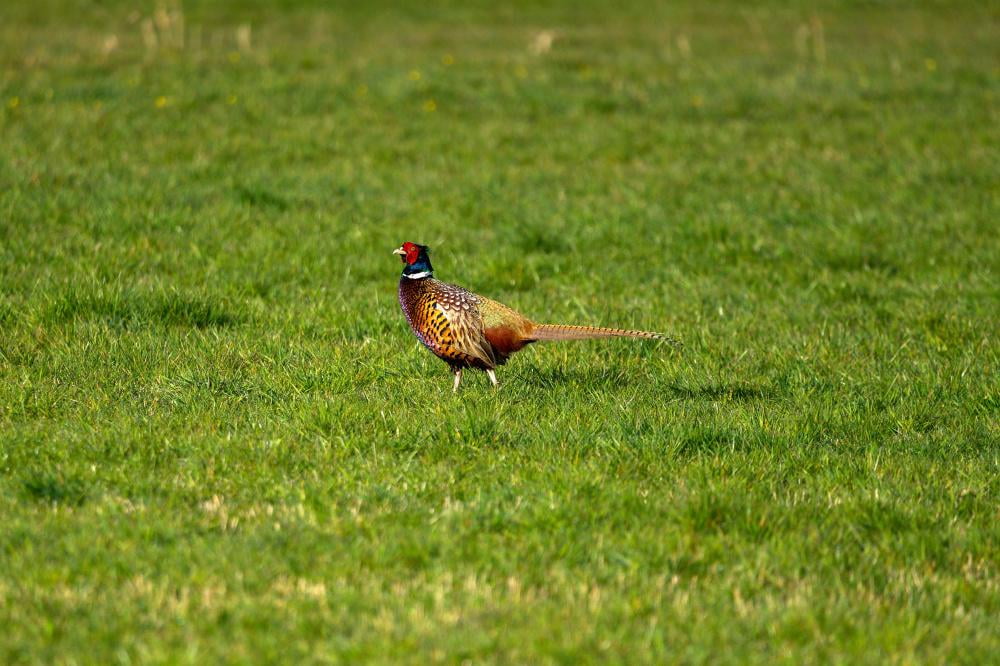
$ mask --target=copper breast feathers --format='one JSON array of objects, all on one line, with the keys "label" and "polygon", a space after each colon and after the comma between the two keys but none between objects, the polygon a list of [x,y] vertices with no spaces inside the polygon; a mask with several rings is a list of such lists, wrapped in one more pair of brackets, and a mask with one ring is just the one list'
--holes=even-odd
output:
[{"label": "copper breast feathers", "polygon": [[495,367],[497,363],[492,347],[485,336],[482,316],[479,310],[479,297],[465,289],[430,278],[415,280],[403,277],[399,286],[399,300],[405,315],[416,337],[435,354],[453,366],[487,369]]}]

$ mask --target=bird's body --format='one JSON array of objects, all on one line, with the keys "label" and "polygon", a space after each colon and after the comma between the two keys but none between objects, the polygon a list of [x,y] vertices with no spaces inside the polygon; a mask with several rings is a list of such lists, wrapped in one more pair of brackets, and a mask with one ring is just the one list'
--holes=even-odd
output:
[{"label": "bird's body", "polygon": [[484,370],[491,369],[506,362],[509,355],[535,340],[529,338],[533,324],[514,310],[497,302],[477,295],[461,287],[443,282],[431,277],[415,280],[403,277],[399,286],[399,300],[404,313],[417,338],[435,354],[453,366],[472,367]]},{"label": "bird's body", "polygon": [[652,332],[595,327],[537,324],[506,305],[476,294],[461,287],[437,280],[433,276],[426,246],[406,243],[394,252],[401,255],[405,264],[398,288],[399,302],[410,326],[419,341],[450,366],[455,375],[455,390],[459,385],[462,369],[469,367],[486,371],[495,386],[494,368],[505,363],[511,355],[531,343],[544,340],[569,340],[614,337],[626,337],[671,340],[665,336]]}]

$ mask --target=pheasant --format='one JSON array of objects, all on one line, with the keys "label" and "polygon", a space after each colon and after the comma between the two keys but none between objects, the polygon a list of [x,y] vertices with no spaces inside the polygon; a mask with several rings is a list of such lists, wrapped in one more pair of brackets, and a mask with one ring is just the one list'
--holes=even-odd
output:
[{"label": "pheasant", "polygon": [[665,340],[673,344],[680,344],[665,335],[651,332],[598,327],[549,324],[538,324],[505,305],[434,278],[427,246],[407,242],[393,252],[401,257],[404,265],[398,288],[400,305],[412,330],[420,342],[449,365],[454,375],[453,391],[457,391],[465,368],[476,368],[485,371],[494,387],[498,385],[494,368],[505,363],[512,354],[537,341],[575,340],[598,338],[623,337]]}]

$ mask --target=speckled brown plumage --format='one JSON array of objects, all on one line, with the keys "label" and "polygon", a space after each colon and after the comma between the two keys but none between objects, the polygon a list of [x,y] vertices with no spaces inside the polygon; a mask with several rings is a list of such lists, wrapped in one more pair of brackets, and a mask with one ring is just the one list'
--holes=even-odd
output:
[{"label": "speckled brown plumage", "polygon": [[439,281],[433,277],[426,246],[406,243],[394,252],[403,257],[404,267],[398,291],[400,305],[414,334],[430,351],[449,364],[455,374],[455,389],[459,385],[462,369],[469,367],[486,371],[495,385],[494,367],[504,364],[511,354],[534,342],[544,340],[565,340],[616,337],[627,337],[671,340],[657,333],[607,328],[544,324],[537,324],[506,305],[478,295],[458,286]]},{"label": "speckled brown plumage", "polygon": [[[399,300],[405,316],[417,338],[432,352],[453,367],[472,367],[484,370],[491,369],[506,362],[508,356],[533,340],[522,339],[534,324],[499,303],[486,299],[458,286],[442,282],[431,277],[414,280],[403,277],[399,285]],[[507,317],[489,317],[495,305],[508,311]],[[486,318],[494,319],[494,326],[487,326]]]}]

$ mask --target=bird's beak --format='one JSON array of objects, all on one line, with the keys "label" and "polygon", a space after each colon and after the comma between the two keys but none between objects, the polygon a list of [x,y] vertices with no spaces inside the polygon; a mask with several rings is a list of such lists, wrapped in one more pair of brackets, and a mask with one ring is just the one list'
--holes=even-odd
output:
[{"label": "bird's beak", "polygon": [[395,249],[392,254],[397,255],[405,256],[406,253],[401,246],[400,248]]}]

